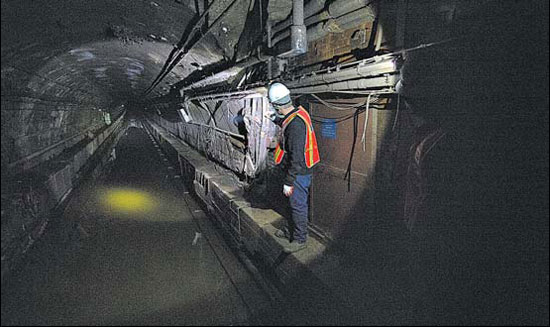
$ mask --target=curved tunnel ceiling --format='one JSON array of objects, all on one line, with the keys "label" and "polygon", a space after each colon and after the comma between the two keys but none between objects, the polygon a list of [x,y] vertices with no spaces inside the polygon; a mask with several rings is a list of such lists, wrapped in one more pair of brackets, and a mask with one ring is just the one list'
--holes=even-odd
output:
[{"label": "curved tunnel ceiling", "polygon": [[[2,78],[3,96],[27,95],[31,94],[41,99],[59,98],[76,103],[93,103],[98,106],[111,106],[120,104],[140,96],[160,71],[167,57],[195,15],[193,1],[82,1],[2,1]],[[186,58],[154,91],[153,96],[167,93],[167,84],[173,84],[197,68],[192,62],[211,63],[221,59],[216,42],[206,40],[192,50]]]},{"label": "curved tunnel ceiling", "polygon": [[[196,12],[204,12],[206,2],[186,0],[122,0],[118,1],[96,0],[49,1],[45,0],[10,0],[1,2],[2,138],[2,174],[9,170],[4,168],[85,131],[102,125],[105,111],[114,112],[121,104],[145,101],[144,93],[162,69],[175,44],[194,27],[198,16]],[[147,97],[152,98],[167,94],[170,87],[203,66],[217,63],[233,56],[244,25],[243,16],[250,12],[253,0],[217,0],[211,7],[204,23],[213,25],[209,32],[194,45],[183,59]],[[221,19],[217,19],[223,13],[228,13]]]}]

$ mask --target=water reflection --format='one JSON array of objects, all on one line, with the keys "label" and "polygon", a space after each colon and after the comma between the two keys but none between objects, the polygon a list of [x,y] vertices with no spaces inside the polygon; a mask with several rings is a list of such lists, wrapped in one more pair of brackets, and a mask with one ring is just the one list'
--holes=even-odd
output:
[{"label": "water reflection", "polygon": [[157,208],[158,202],[154,197],[147,192],[140,190],[128,188],[114,188],[112,189],[107,189],[100,193],[104,209],[118,213],[145,213],[150,212]]}]

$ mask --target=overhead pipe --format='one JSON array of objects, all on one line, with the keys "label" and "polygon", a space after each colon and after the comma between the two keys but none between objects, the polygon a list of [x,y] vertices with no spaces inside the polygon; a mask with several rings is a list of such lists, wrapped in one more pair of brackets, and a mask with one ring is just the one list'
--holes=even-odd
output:
[{"label": "overhead pipe", "polygon": [[214,100],[223,99],[236,96],[242,96],[244,97],[258,93],[265,93],[265,90],[257,88],[247,90],[239,91],[228,92],[220,93],[214,93],[191,96],[185,100],[190,101],[197,100],[200,101],[209,101]]},{"label": "overhead pipe", "polygon": [[[358,90],[370,92],[383,93],[395,93],[394,88],[399,78],[398,70],[395,61],[399,53],[373,57],[352,63],[349,63],[295,77],[289,80],[281,81],[295,94],[332,92]],[[231,93],[209,94],[197,95],[189,98],[189,100],[196,99],[215,99],[224,97]],[[247,90],[238,92],[245,96],[258,90]]]},{"label": "overhead pipe", "polygon": [[[327,19],[339,17],[366,6],[368,5],[368,0],[337,0],[330,4],[327,9],[323,10],[325,6],[323,5],[319,7],[317,6],[321,1],[312,1],[306,5],[304,10],[305,14],[305,25],[308,26]],[[273,27],[273,34],[279,33],[286,29],[290,26],[290,20],[285,20],[284,22],[280,23]],[[309,4],[314,2],[316,11],[308,10]]]},{"label": "overhead pipe", "polygon": [[225,82],[234,77],[244,69],[254,65],[260,62],[266,61],[273,57],[264,57],[260,58],[256,57],[249,57],[237,63],[233,66],[227,69],[217,73],[209,77],[203,79],[187,86],[182,89],[183,91],[201,88],[210,85],[219,84],[217,83]]},{"label": "overhead pipe", "polygon": [[[330,31],[335,28],[346,28],[347,26],[367,17],[375,18],[371,8],[366,7],[358,10],[357,9],[365,6],[364,0],[355,0],[350,2],[342,1],[338,1],[329,5],[329,10],[336,16],[354,9],[355,11],[346,15],[342,15],[336,20],[332,21],[330,25],[320,24],[314,26],[311,30],[311,37],[315,39],[321,37]],[[291,50],[279,55],[279,57],[290,57],[307,52],[307,37],[304,19],[304,9],[303,0],[295,0],[293,3],[293,24],[290,31],[285,38],[290,34],[292,39],[292,48]],[[242,61],[230,68],[183,88],[184,91],[202,88],[209,85],[213,85],[224,82],[238,74],[243,69],[265,60],[262,60],[253,57]],[[268,47],[282,40],[282,38],[271,40],[271,33],[272,29],[268,21]],[[335,75],[330,77],[337,79],[342,78]],[[319,3],[319,1],[314,0],[309,3]]]},{"label": "overhead pipe", "polygon": [[339,0],[331,3],[328,9],[329,13],[333,18],[341,16],[361,8],[368,6],[370,1],[364,0]]},{"label": "overhead pipe", "polygon": [[318,83],[329,83],[354,78],[370,77],[398,72],[395,62],[393,57],[384,58],[384,57],[377,56],[366,60],[357,62],[353,65],[343,67],[339,66],[299,76],[287,82],[289,85],[298,84],[308,85]]},{"label": "overhead pipe", "polygon": [[[272,40],[272,22],[268,20],[266,24],[267,36],[267,46],[270,51],[271,51],[272,45],[271,38]],[[271,56],[268,60],[267,65],[267,70],[268,80],[271,80],[272,78],[272,58]]]},{"label": "overhead pipe", "polygon": [[[324,12],[318,15],[314,16],[308,21],[306,21],[307,29],[307,41],[312,41],[320,38],[331,32],[333,32],[348,29],[355,26],[362,21],[373,21],[375,17],[373,10],[369,7],[365,7],[342,15],[335,18],[325,19],[327,14]],[[289,37],[291,33],[287,30],[274,37],[271,42],[274,45]]]},{"label": "overhead pipe", "polygon": [[[306,28],[304,24],[303,13],[304,8],[303,4],[303,0],[294,0],[293,5],[293,26],[291,27],[292,35],[292,48],[291,50],[279,55],[279,57],[290,57],[305,53],[307,50],[307,43]],[[265,57],[250,57],[239,62],[233,66],[223,71],[217,73],[183,88],[182,91],[197,89],[227,81],[229,79],[234,77],[244,69],[260,62],[268,61],[268,66],[271,66],[271,56]],[[267,24],[268,32],[268,47],[271,47],[271,24],[268,20]],[[269,73],[270,76],[272,67],[268,67]]]},{"label": "overhead pipe", "polygon": [[284,81],[287,86],[294,93],[305,93],[326,92],[339,90],[374,89],[393,89],[398,80],[398,70],[396,65],[394,56],[379,56],[358,62],[351,65],[341,66],[312,73],[301,76],[292,80]]},{"label": "overhead pipe", "polygon": [[398,75],[390,75],[386,76],[373,78],[365,78],[334,83],[309,86],[297,86],[293,88],[288,88],[295,94],[304,94],[345,91],[356,90],[377,92],[378,94],[381,89],[385,93],[395,93],[394,87],[399,78]]},{"label": "overhead pipe", "polygon": [[[309,18],[318,13],[324,9],[326,0],[310,0],[304,7],[304,18]],[[285,29],[286,29],[292,25],[292,19],[288,18],[287,19],[273,26],[273,33],[277,33]]]},{"label": "overhead pipe", "polygon": [[[319,22],[332,18],[328,12],[329,11],[323,11],[319,13],[304,20],[304,24],[307,26],[310,26]],[[289,36],[290,34],[290,30],[288,30],[289,25],[284,28],[275,30],[276,29],[272,29],[272,35],[279,34],[279,35],[282,34],[281,33],[285,35],[285,38]],[[278,36],[276,37],[280,38],[280,36]]]},{"label": "overhead pipe", "polygon": [[278,55],[278,57],[287,58],[296,56],[307,52],[307,31],[306,27],[304,23],[304,0],[294,0],[293,3],[292,20],[293,24],[292,24],[290,33],[291,39],[291,49],[288,51]]},{"label": "overhead pipe", "polygon": [[369,21],[374,21],[375,16],[371,8],[366,7],[342,16],[341,16],[336,19],[331,19],[325,23],[325,28],[323,29],[329,32],[341,32],[348,29],[358,25],[362,22]]},{"label": "overhead pipe", "polygon": [[[306,28],[304,24],[304,5],[303,0],[293,0],[293,10],[292,14],[293,20],[293,24],[291,27],[291,39],[292,49],[277,56],[279,57],[292,57],[307,52],[307,41]],[[224,82],[233,77],[246,68],[256,64],[261,61],[270,61],[271,57],[260,58],[250,57],[250,58],[240,61],[232,67],[201,80],[183,88],[182,90],[184,91],[203,88],[209,85],[213,85]],[[270,24],[268,21],[268,37],[269,45],[271,45]]]},{"label": "overhead pipe", "polygon": [[[305,90],[312,90],[316,92],[324,92],[332,90],[360,89],[377,88],[386,88],[393,87],[397,82],[397,69],[394,55],[386,55],[382,56],[377,56],[364,60],[318,71],[298,76],[284,82],[293,92],[299,93]],[[229,78],[237,73],[232,69],[236,66],[188,86],[182,90],[192,90],[219,83],[224,82]],[[197,99],[204,96],[211,97],[214,95],[200,95],[194,96],[188,99]],[[257,63],[254,60],[250,61],[246,60],[240,65]],[[244,95],[251,91],[242,91]],[[223,96],[226,94],[218,94],[218,96]]]}]

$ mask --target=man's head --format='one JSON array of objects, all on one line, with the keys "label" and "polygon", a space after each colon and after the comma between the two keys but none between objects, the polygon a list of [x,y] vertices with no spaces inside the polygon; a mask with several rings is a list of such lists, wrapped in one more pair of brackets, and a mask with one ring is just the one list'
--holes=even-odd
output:
[{"label": "man's head", "polygon": [[283,113],[293,107],[292,101],[290,97],[290,92],[284,84],[280,83],[274,83],[269,86],[268,94],[268,98],[270,102],[277,111]]}]

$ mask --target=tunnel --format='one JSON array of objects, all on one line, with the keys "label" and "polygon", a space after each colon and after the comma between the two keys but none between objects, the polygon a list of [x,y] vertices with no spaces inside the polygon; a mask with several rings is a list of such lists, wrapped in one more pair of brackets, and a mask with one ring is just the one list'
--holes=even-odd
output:
[{"label": "tunnel", "polygon": [[[1,2],[1,129],[2,325],[549,325],[548,98],[548,1],[370,0],[153,0],[85,1],[5,0]],[[286,98],[273,96],[276,83],[283,84]]]}]

